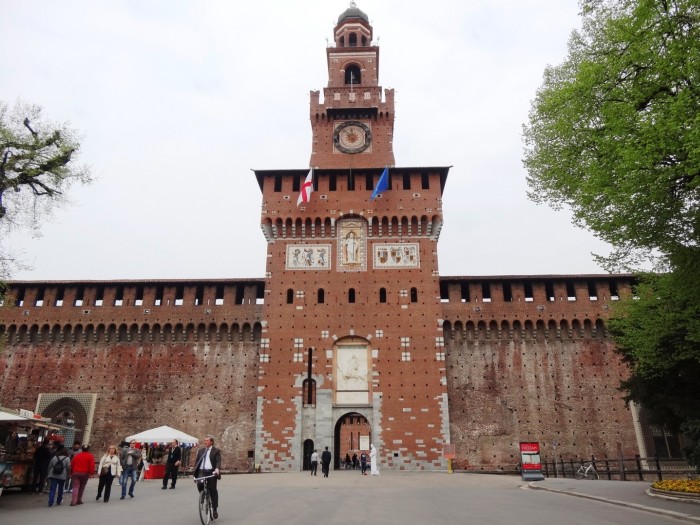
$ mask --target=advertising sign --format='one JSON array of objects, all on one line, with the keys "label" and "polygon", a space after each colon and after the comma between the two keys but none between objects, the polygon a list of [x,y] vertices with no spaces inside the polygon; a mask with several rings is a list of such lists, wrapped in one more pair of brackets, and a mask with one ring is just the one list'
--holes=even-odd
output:
[{"label": "advertising sign", "polygon": [[544,476],[542,472],[540,453],[540,447],[538,442],[520,442],[520,455],[521,459],[520,463],[521,469],[521,476],[524,481],[535,481],[544,480]]}]

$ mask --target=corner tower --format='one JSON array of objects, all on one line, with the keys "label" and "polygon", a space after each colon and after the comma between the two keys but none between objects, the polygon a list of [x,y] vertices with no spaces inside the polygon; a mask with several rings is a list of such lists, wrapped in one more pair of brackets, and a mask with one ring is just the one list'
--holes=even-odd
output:
[{"label": "corner tower", "polygon": [[366,167],[393,166],[394,90],[388,89],[383,91],[379,83],[379,47],[373,44],[373,29],[366,14],[353,3],[340,16],[334,31],[334,46],[327,48],[328,85],[323,91],[323,101],[320,101],[320,91],[310,91],[310,117],[313,137],[310,166],[316,168],[342,168],[349,169]]},{"label": "corner tower", "polygon": [[[313,194],[298,207],[296,200],[309,169],[254,170],[262,193],[261,227],[267,241],[264,313],[266,321],[261,340],[257,404],[255,461],[266,471],[295,471],[307,468],[312,450],[330,447],[336,467],[344,456],[376,446],[382,468],[400,470],[432,470],[446,467],[441,445],[449,441],[449,420],[437,253],[437,244],[442,224],[442,194],[449,167],[393,167],[393,92],[387,91],[383,101],[378,83],[378,48],[371,45],[372,29],[365,14],[353,4],[340,17],[335,29],[335,47],[327,49],[329,80],[324,103],[319,103],[319,92],[311,92]],[[379,197],[370,199],[386,166],[390,166]]]}]

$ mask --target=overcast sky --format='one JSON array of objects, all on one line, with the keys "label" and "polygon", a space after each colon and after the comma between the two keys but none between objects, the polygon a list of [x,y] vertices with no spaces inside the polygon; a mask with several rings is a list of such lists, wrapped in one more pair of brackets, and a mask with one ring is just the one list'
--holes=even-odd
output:
[{"label": "overcast sky", "polygon": [[[260,0],[253,2],[202,0],[58,0],[0,0],[0,100],[39,103],[50,120],[68,122],[83,135],[80,161],[91,166],[98,180],[70,192],[73,205],[56,211],[53,222],[44,225],[39,239],[24,231],[4,241],[34,268],[14,274],[14,279],[47,280],[72,279],[243,278],[265,276],[266,244],[259,226],[261,194],[251,169],[302,169],[308,167],[311,148],[309,90],[321,90],[327,83],[325,48],[339,16],[350,4],[344,0]],[[563,62],[571,30],[580,26],[577,0],[359,0],[356,5],[369,16],[380,51],[380,86],[396,89],[395,154],[396,166],[452,166],[444,193],[444,225],[438,246],[441,275],[498,275],[602,273],[590,253],[608,254],[609,248],[590,233],[572,226],[570,215],[528,201],[523,158],[522,128],[546,65]]]}]

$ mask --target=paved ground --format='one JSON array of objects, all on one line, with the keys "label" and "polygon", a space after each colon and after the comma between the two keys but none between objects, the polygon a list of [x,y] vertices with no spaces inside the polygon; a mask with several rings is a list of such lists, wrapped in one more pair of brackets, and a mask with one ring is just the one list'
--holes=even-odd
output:
[{"label": "paved ground", "polygon": [[[431,473],[383,472],[381,477],[361,476],[358,471],[331,472],[330,478],[312,477],[305,473],[236,475],[224,476],[220,483],[220,518],[215,525],[236,523],[285,525],[319,523],[326,525],[370,524],[390,524],[411,525],[415,523],[444,524],[464,523],[533,525],[544,523],[565,523],[569,525],[611,524],[660,525],[687,522],[700,524],[700,505],[653,498],[647,495],[648,482],[593,481],[564,479],[551,479],[527,484],[518,477],[439,472]],[[108,504],[95,500],[97,483],[95,478],[88,483],[83,506],[69,507],[66,499],[61,507],[47,508],[47,496],[7,491],[0,497],[0,525],[30,525],[44,523],[55,525],[89,523],[101,525],[137,525],[143,523],[164,523],[168,525],[197,525],[196,490],[191,479],[180,479],[176,490],[161,490],[160,480],[141,481],[137,485],[134,500],[119,501],[119,487],[115,482],[112,499]]]}]

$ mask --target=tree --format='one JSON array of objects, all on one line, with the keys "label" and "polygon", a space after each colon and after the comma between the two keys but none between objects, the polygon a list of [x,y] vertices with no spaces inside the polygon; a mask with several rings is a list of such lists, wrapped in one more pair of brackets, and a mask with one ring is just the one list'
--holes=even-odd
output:
[{"label": "tree", "polygon": [[654,422],[685,433],[691,442],[688,458],[700,464],[700,384],[696,379],[700,370],[700,5],[696,0],[582,0],[582,29],[571,34],[568,56],[560,66],[547,67],[524,130],[525,150],[524,163],[528,171],[529,197],[536,202],[572,208],[575,223],[591,230],[614,247],[612,255],[602,260],[609,270],[638,269],[643,261],[652,261],[667,273],[641,275],[633,296],[616,306],[609,324],[619,351],[630,367],[630,377],[620,385],[630,399],[644,404]]},{"label": "tree", "polygon": [[529,195],[535,202],[571,206],[576,224],[589,228],[617,249],[608,262],[635,264],[642,258],[660,254],[663,259],[677,249],[700,246],[700,216],[698,212],[700,197],[700,6],[696,0],[585,0],[581,2],[583,21],[581,31],[574,31],[570,39],[568,58],[559,66],[546,68],[543,85],[536,95],[524,133],[526,147],[524,163],[528,171]]},{"label": "tree", "polygon": [[[0,100],[0,241],[7,233],[16,229],[28,228],[37,233],[41,221],[50,218],[51,212],[55,207],[66,202],[66,191],[75,182],[86,184],[92,181],[90,170],[86,167],[77,165],[75,160],[80,146],[75,132],[65,124],[59,125],[43,120],[40,106],[18,103],[11,107]],[[10,253],[0,244],[0,279],[9,277],[11,270],[21,263],[16,256]]]}]

